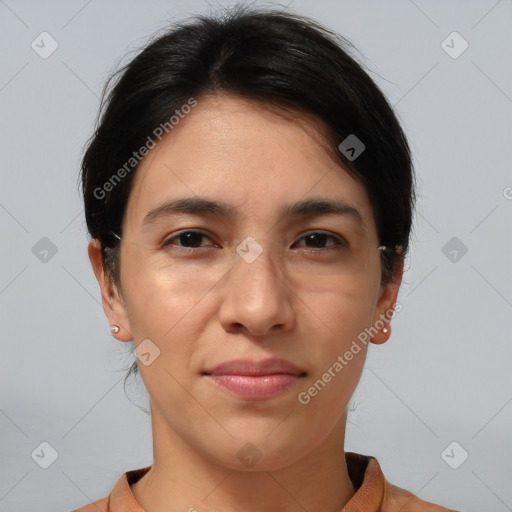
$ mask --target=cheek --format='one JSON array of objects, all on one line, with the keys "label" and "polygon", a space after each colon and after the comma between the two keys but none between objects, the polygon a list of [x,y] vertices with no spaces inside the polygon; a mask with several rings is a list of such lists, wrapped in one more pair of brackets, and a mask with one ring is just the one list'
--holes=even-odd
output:
[{"label": "cheek", "polygon": [[332,393],[329,400],[342,402],[349,399],[360,377],[366,355],[369,339],[362,343],[360,336],[370,324],[372,313],[372,304],[365,295],[354,295],[332,294],[329,306],[325,305],[323,310],[328,318],[329,331],[324,329],[326,335],[320,339],[318,359],[320,363],[317,368],[318,373],[316,377],[327,383],[330,390],[326,395]]},{"label": "cheek", "polygon": [[318,281],[308,287],[303,286],[298,294],[304,300],[304,306],[301,305],[303,338],[299,349],[304,360],[309,361],[312,373],[301,389],[308,404],[307,409],[311,418],[315,418],[315,412],[328,423],[337,419],[344,409],[355,389],[360,378],[367,351],[368,339],[365,344],[359,337],[370,324],[374,307],[375,284],[370,280],[359,275],[336,280],[331,279],[322,283]]},{"label": "cheek", "polygon": [[160,273],[140,267],[134,272],[126,287],[126,308],[136,349],[144,342],[139,351],[148,346],[145,340],[149,339],[157,348],[156,353],[159,355],[146,366],[142,358],[138,361],[139,371],[150,396],[157,404],[162,399],[171,399],[172,403],[184,405],[186,398],[178,382],[185,382],[189,374],[194,352],[197,348],[197,341],[200,337],[201,321],[194,321],[197,306],[202,296],[186,276],[175,275],[172,280],[164,279]]},{"label": "cheek", "polygon": [[125,293],[125,303],[133,336],[136,341],[148,337],[163,341],[177,338],[176,332],[180,331],[184,325],[191,323],[191,319],[195,313],[194,309],[204,297],[209,285],[214,286],[206,279],[197,279],[197,271],[190,267],[175,265],[171,269],[168,262],[149,257],[144,257],[135,250],[127,250],[123,265],[123,289]]},{"label": "cheek", "polygon": [[155,259],[149,265],[140,257],[131,259],[127,256],[124,262],[126,279],[123,281],[126,309],[136,349],[143,340],[149,339],[159,350],[158,358],[148,366],[139,363],[140,373],[151,396],[160,396],[164,389],[178,400],[181,392],[179,387],[169,374],[176,377],[179,382],[185,382],[197,369],[198,357],[203,347],[204,329],[212,314],[212,290],[222,277],[215,272],[209,273],[189,265],[177,264],[170,267],[168,261]]},{"label": "cheek", "polygon": [[370,326],[375,306],[375,299],[379,288],[369,274],[364,276],[347,276],[336,280],[332,279],[323,286],[318,287],[318,282],[309,289],[303,289],[301,294],[309,307],[316,315],[318,322],[326,333],[331,333],[326,338],[335,338],[336,349],[340,349],[349,338],[355,337],[366,328]]},{"label": "cheek", "polygon": [[300,403],[304,405],[304,413],[308,415],[310,426],[320,431],[327,428],[339,419],[358,384],[364,365],[369,340],[362,342],[358,337],[370,325],[374,306],[375,287],[370,280],[358,278],[346,278],[336,283],[331,282],[322,292],[309,295],[310,301],[307,308],[315,312],[314,323],[310,327],[314,333],[314,343],[307,342],[305,350],[315,370],[311,377],[303,388]]}]

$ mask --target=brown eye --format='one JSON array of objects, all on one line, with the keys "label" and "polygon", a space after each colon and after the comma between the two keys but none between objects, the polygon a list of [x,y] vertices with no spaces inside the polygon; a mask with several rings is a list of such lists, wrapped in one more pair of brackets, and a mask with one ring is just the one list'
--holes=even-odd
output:
[{"label": "brown eye", "polygon": [[[306,244],[306,247],[309,247],[321,249],[329,249],[333,248],[337,249],[344,248],[348,248],[349,244],[341,237],[333,235],[329,233],[319,232],[311,232],[302,236],[299,240],[304,240]],[[329,239],[335,241],[326,247],[326,244]]]},{"label": "brown eye", "polygon": [[[210,238],[204,233],[199,231],[193,230],[186,230],[188,231],[183,231],[168,238],[162,243],[162,247],[171,246],[176,246],[177,248],[181,248],[185,250],[188,248],[191,249],[196,249],[204,246],[201,245],[201,240],[205,238]],[[179,241],[179,246],[172,242]]]}]

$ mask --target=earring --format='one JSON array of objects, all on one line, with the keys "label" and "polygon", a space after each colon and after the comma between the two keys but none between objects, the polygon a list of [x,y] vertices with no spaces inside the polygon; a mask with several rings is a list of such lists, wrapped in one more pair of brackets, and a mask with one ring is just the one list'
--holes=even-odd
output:
[{"label": "earring", "polygon": [[114,333],[118,333],[120,329],[119,326],[115,325],[112,325],[110,328],[110,330]]},{"label": "earring", "polygon": [[388,333],[388,328],[384,327],[382,330],[383,333],[386,334]]}]

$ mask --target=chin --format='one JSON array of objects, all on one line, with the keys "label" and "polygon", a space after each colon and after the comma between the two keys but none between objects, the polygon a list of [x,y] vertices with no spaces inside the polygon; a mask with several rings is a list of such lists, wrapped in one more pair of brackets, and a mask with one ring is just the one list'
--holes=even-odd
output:
[{"label": "chin", "polygon": [[302,458],[314,448],[305,444],[304,436],[297,433],[296,439],[288,434],[284,437],[276,432],[271,433],[278,424],[274,422],[271,429],[253,428],[254,436],[247,431],[240,434],[226,442],[217,444],[213,447],[202,447],[208,451],[209,458],[217,464],[233,471],[271,471],[283,469]]}]

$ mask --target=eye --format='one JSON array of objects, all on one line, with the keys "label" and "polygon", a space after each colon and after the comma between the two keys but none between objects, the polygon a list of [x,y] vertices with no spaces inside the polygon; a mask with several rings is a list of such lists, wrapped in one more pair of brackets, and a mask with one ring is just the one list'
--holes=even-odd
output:
[{"label": "eye", "polygon": [[[326,249],[328,250],[335,249],[349,248],[349,245],[344,238],[327,233],[318,231],[308,233],[302,236],[299,240],[304,240],[308,244],[307,247],[311,247],[317,245],[321,245],[320,249]],[[332,239],[334,243],[326,247],[325,246],[327,239]],[[318,250],[317,248],[312,252],[317,252]]]},{"label": "eye", "polygon": [[[306,242],[306,247],[313,247],[312,252],[317,252],[321,250],[338,250],[344,248],[349,248],[349,245],[343,237],[338,236],[328,233],[317,231],[307,233],[298,239]],[[162,248],[168,246],[173,246],[185,252],[197,252],[197,249],[208,246],[201,245],[201,239],[206,238],[211,239],[208,235],[200,231],[194,230],[187,230],[176,234],[166,239],[161,245]],[[326,246],[327,239],[331,239],[333,243]],[[178,241],[181,245],[176,245],[174,241]],[[220,247],[214,243],[213,246]]]},{"label": "eye", "polygon": [[[200,231],[192,230],[186,230],[188,231],[183,231],[166,239],[161,245],[161,247],[171,246],[176,246],[177,248],[186,252],[196,252],[197,248],[201,247],[201,238],[210,238],[206,234]],[[175,240],[179,241],[182,245],[177,246],[173,243]]]}]

